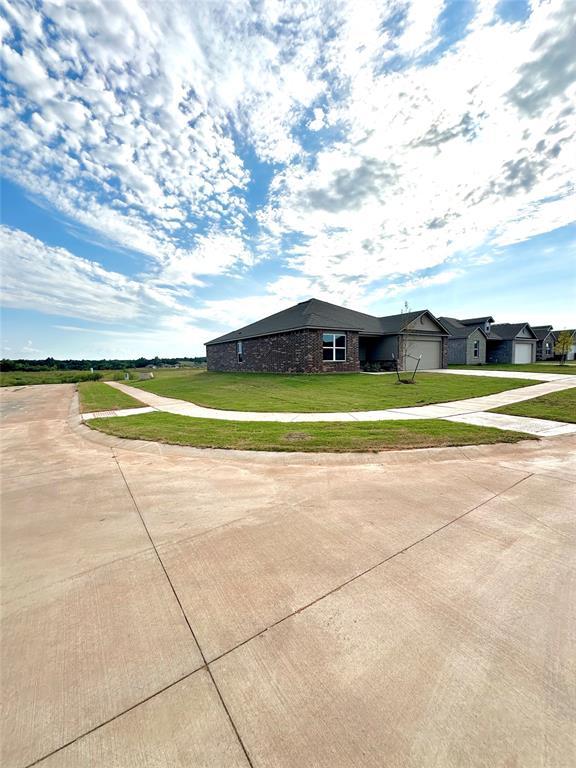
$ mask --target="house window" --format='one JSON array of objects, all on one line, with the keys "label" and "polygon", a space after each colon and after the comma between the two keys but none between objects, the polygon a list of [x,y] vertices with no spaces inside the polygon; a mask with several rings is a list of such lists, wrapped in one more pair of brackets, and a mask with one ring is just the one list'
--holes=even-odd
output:
[{"label": "house window", "polygon": [[327,333],[323,333],[323,361],[346,361],[346,334]]},{"label": "house window", "polygon": [[473,343],[473,358],[477,359],[478,357],[479,359],[479,350],[480,344],[479,340],[475,340]]},{"label": "house window", "polygon": [[551,344],[550,342],[546,342],[545,345],[546,354],[549,354],[551,351]]},{"label": "house window", "polygon": [[490,332],[490,323],[491,322],[487,321],[485,323],[485,331],[488,335]]},{"label": "house window", "polygon": [[237,362],[242,364],[243,360],[243,343],[242,341],[238,341],[236,346],[237,354]]}]

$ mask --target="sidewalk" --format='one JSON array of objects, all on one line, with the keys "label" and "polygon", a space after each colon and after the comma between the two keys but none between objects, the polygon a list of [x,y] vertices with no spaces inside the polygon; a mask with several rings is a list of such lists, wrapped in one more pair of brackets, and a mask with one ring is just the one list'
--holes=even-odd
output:
[{"label": "sidewalk", "polygon": [[[150,412],[154,410],[192,417],[236,421],[299,422],[338,422],[428,419],[443,419],[484,425],[507,430],[518,431],[544,436],[576,433],[576,424],[572,424],[499,414],[485,414],[484,412],[503,406],[535,398],[546,394],[571,388],[576,386],[576,376],[556,375],[553,380],[532,386],[481,397],[423,406],[382,410],[326,413],[255,412],[222,410],[203,407],[190,402],[161,396],[117,382],[107,382],[113,387],[140,400],[147,408],[88,413],[82,415],[83,421],[116,416],[126,416]],[[509,378],[517,378],[519,374],[500,372]],[[536,374],[536,376],[551,376],[548,374]],[[479,371],[477,375],[489,375]]]}]

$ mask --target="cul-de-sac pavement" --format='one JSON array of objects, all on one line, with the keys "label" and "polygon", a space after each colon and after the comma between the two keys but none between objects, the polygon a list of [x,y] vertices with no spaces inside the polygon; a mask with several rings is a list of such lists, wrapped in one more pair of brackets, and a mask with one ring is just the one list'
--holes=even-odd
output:
[{"label": "cul-de-sac pavement", "polygon": [[3,699],[2,766],[20,768],[37,764],[46,768],[174,766],[297,768],[564,767],[575,765],[576,633],[575,529],[576,435],[568,434],[515,444],[368,454],[277,454],[213,451],[124,440],[96,433],[81,424],[73,385],[8,388],[3,393],[2,460],[2,685]]}]

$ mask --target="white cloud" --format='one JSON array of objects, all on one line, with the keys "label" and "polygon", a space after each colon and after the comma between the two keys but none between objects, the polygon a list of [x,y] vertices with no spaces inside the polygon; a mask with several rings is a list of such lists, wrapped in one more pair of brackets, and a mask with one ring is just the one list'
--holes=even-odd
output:
[{"label": "white cloud", "polygon": [[398,49],[403,53],[412,54],[419,53],[432,47],[437,40],[435,33],[437,29],[438,18],[445,4],[445,0],[426,0],[426,2],[414,2],[410,4],[407,15],[406,28],[398,43]]},{"label": "white cloud", "polygon": [[[576,103],[576,72],[568,41],[574,32],[574,5],[557,3],[537,6],[527,23],[511,25],[493,21],[494,6],[477,15],[467,37],[431,63],[381,75],[370,64],[374,52],[368,47],[368,58],[355,61],[354,70],[362,76],[352,77],[347,56],[335,63],[340,88],[348,91],[347,98],[333,102],[326,122],[342,127],[344,135],[314,154],[313,162],[294,163],[276,176],[270,206],[259,215],[272,239],[300,235],[288,256],[288,266],[315,280],[339,280],[344,288],[350,278],[368,281],[439,266],[456,254],[522,240],[573,221],[576,207],[573,179],[575,127],[569,116]],[[410,51],[429,46],[443,2],[426,4],[414,3],[405,35],[390,48],[397,55],[411,34]]]},{"label": "white cloud", "polygon": [[164,270],[158,275],[157,280],[162,283],[181,285],[203,285],[196,275],[214,275],[228,272],[235,266],[249,267],[253,262],[253,257],[246,247],[242,239],[237,236],[214,233],[199,237],[194,251],[184,254],[180,253],[174,256]]},{"label": "white cloud", "polygon": [[109,271],[92,261],[76,256],[66,249],[49,246],[21,231],[0,225],[0,243],[2,286],[2,304],[7,307],[30,309],[52,315],[60,315],[111,323],[116,322],[137,322],[159,311],[165,313],[185,312],[172,292],[125,276],[116,272]]},{"label": "white cloud", "polygon": [[[169,2],[98,0],[78,5],[47,0],[34,9],[25,0],[2,3],[14,35],[1,23],[3,68],[9,81],[2,132],[5,174],[73,220],[95,231],[102,240],[145,254],[148,282],[92,275],[108,290],[128,292],[147,285],[159,307],[176,298],[165,286],[203,288],[209,276],[245,274],[259,259],[275,257],[278,274],[293,272],[263,287],[265,307],[314,295],[349,304],[375,296],[374,284],[406,285],[424,270],[439,269],[458,254],[491,250],[559,227],[574,219],[574,116],[576,71],[572,52],[575,8],[571,0],[533,4],[528,20],[511,24],[498,20],[498,0],[479,1],[463,38],[442,52],[441,19],[447,0],[383,3],[379,0],[247,3],[210,0]],[[254,200],[250,174],[254,156],[272,175],[269,195]],[[78,280],[89,274],[89,264],[63,259]],[[68,293],[59,301],[54,280],[49,284],[54,306],[66,306]],[[250,305],[237,302],[239,317]],[[48,270],[48,257],[38,263]],[[253,216],[262,229],[255,233]],[[399,30],[397,17],[406,14]]]}]

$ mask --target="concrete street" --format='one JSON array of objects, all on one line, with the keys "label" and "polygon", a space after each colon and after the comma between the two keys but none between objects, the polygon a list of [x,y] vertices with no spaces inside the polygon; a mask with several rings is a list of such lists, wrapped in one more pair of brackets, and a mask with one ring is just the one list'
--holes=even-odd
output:
[{"label": "concrete street", "polygon": [[516,444],[355,455],[275,454],[214,451],[127,441],[93,432],[80,423],[73,384],[2,390],[2,631],[2,767],[205,768],[383,768],[568,768],[576,763],[576,527],[575,523],[576,435],[569,434]]}]

